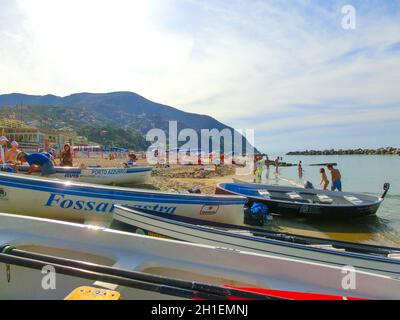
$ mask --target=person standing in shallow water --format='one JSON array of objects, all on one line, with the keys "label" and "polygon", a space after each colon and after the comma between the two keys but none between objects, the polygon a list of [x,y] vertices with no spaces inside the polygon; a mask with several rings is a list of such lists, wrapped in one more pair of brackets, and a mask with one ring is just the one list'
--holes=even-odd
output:
[{"label": "person standing in shallow water", "polygon": [[276,172],[278,175],[279,169],[279,157],[277,157],[275,161]]},{"label": "person standing in shallow water", "polygon": [[342,191],[341,176],[341,174],[339,170],[334,168],[332,164],[328,164],[327,167],[331,174],[332,185],[331,186],[331,190],[334,191],[337,189],[338,191]]},{"label": "person standing in shallow water", "polygon": [[299,160],[298,167],[298,174],[299,178],[302,178],[303,174],[302,162],[300,161]]},{"label": "person standing in shallow water", "polygon": [[323,187],[323,190],[327,190],[329,183],[329,181],[325,172],[325,169],[323,168],[320,169],[321,180],[320,185],[324,186]]}]

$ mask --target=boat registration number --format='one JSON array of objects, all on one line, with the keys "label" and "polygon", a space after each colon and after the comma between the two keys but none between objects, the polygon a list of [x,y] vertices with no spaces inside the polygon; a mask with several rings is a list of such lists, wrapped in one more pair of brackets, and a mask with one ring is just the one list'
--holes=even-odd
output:
[{"label": "boat registration number", "polygon": [[128,170],[120,168],[122,169],[94,169],[88,170],[88,172],[90,175],[99,176],[112,175],[123,174],[127,172],[127,171]]}]

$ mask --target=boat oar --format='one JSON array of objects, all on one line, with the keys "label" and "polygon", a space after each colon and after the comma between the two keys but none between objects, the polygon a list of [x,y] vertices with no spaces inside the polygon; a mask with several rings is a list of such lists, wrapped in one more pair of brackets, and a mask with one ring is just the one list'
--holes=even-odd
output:
[{"label": "boat oar", "polygon": [[316,164],[308,164],[308,166],[325,166],[329,165],[329,164],[333,166],[337,166],[337,163],[318,163]]},{"label": "boat oar", "polygon": [[[180,288],[140,281],[112,275],[66,266],[54,264],[50,264],[54,267],[56,273],[90,280],[116,284],[125,287],[134,288],[140,290],[155,292],[162,294],[189,299],[225,299],[225,297],[193,290],[189,290]],[[0,262],[11,265],[15,265],[23,267],[41,270],[50,263],[48,262],[19,257],[6,254],[0,254]]]},{"label": "boat oar", "polygon": [[[50,264],[56,268],[57,272],[63,273],[65,271],[69,272],[69,269],[80,270],[80,274],[66,274],[86,278],[82,271],[99,275],[103,277],[116,277],[116,283],[111,280],[92,279],[95,280],[123,285],[119,280],[124,279],[130,280],[138,283],[139,287],[145,283],[149,283],[154,286],[143,290],[155,291],[173,295],[170,288],[178,288],[176,296],[188,298],[189,293],[193,296],[190,298],[207,299],[228,299],[232,298],[247,299],[268,299],[269,297],[260,294],[250,293],[242,290],[230,289],[218,286],[203,283],[186,281],[182,280],[167,278],[135,271],[125,270],[118,268],[84,262],[75,260],[29,252],[16,249],[10,246],[6,246],[0,252],[5,252],[0,255],[0,262],[3,255],[7,255],[11,257],[22,259],[27,259],[29,263],[35,260],[36,264],[31,267],[38,268],[36,263],[41,262],[42,266]],[[155,288],[158,290],[151,290]]]}]

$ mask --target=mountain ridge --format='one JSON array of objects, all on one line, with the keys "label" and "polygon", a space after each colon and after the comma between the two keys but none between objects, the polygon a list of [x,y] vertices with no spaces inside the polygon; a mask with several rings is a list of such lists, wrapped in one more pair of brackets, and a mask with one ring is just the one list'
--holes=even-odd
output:
[{"label": "mountain ridge", "polygon": [[[120,128],[129,129],[133,128],[144,135],[151,129],[158,128],[168,132],[168,127],[169,121],[177,121],[179,131],[186,128],[191,128],[198,132],[202,129],[216,129],[221,130],[226,128],[233,133],[234,128],[224,124],[216,119],[208,115],[195,113],[186,112],[174,107],[152,101],[136,93],[128,91],[114,91],[116,92],[98,93],[83,92],[70,94],[63,97],[51,94],[39,95],[32,95],[21,93],[12,93],[0,95],[0,109],[5,117],[13,110],[20,110],[21,115],[31,118],[35,118],[35,111],[42,114],[45,119],[47,114],[52,114],[60,123],[63,110],[68,116],[72,117],[71,121],[75,128],[84,126],[85,118],[87,118],[89,125],[97,126],[100,125],[113,125]],[[80,116],[80,118],[76,118],[70,111],[76,111]],[[43,126],[51,125],[51,121],[43,122]],[[250,145],[247,140],[243,137],[242,143]]]}]

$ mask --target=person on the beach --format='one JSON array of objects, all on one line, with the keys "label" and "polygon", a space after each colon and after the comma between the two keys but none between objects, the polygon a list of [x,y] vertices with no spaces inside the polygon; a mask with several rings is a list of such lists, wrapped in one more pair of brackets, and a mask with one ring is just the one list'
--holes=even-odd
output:
[{"label": "person on the beach", "polygon": [[300,161],[299,160],[298,167],[298,174],[299,178],[302,178],[303,174],[302,162]]},{"label": "person on the beach", "polygon": [[260,176],[260,182],[265,182],[266,176],[266,162],[265,157],[261,155],[260,158],[259,162]]},{"label": "person on the beach", "polygon": [[17,161],[19,161],[22,163],[27,162],[30,166],[29,171],[25,174],[32,174],[32,173],[37,171],[41,171],[41,176],[48,176],[56,173],[56,171],[53,165],[53,163],[49,157],[42,153],[34,153],[28,154],[24,152],[19,152],[17,156]]},{"label": "person on the beach", "polygon": [[325,170],[326,169],[322,168],[320,170],[321,179],[320,184],[321,185],[323,186],[323,190],[327,190],[329,183],[329,181],[325,172]]},{"label": "person on the beach", "polygon": [[276,173],[278,173],[279,169],[279,157],[277,157],[275,161]]},{"label": "person on the beach", "polygon": [[54,159],[56,156],[56,150],[52,147],[49,139],[45,139],[44,142],[44,147],[40,149],[39,148],[39,152],[43,153],[47,153],[51,155]]},{"label": "person on the beach", "polygon": [[70,144],[69,143],[65,143],[63,151],[60,154],[60,166],[65,166],[72,167],[73,165],[73,155]]},{"label": "person on the beach", "polygon": [[5,136],[1,136],[0,139],[0,162],[1,164],[5,164],[6,162],[6,156],[7,144],[9,140]]},{"label": "person on the beach", "polygon": [[17,142],[16,141],[12,141],[10,144],[10,149],[6,151],[6,155],[5,155],[7,164],[8,163],[15,163],[16,161],[17,155],[19,151],[18,148],[19,146]]},{"label": "person on the beach", "polygon": [[339,170],[334,168],[332,164],[328,164],[327,167],[331,174],[332,185],[331,186],[331,190],[334,191],[337,189],[338,191],[342,191],[341,176],[341,174]]},{"label": "person on the beach", "polygon": [[265,169],[264,176],[265,174],[265,179],[269,179],[270,169],[269,161],[268,156],[265,156]]},{"label": "person on the beach", "polygon": [[261,159],[259,155],[255,155],[254,162],[254,170],[253,172],[255,176],[255,178],[254,182],[259,183],[261,182],[261,172],[262,172],[260,160]]},{"label": "person on the beach", "polygon": [[123,164],[127,167],[130,166],[135,166],[136,164],[137,158],[135,154],[131,153],[129,154],[128,155],[128,159],[126,163]]}]

